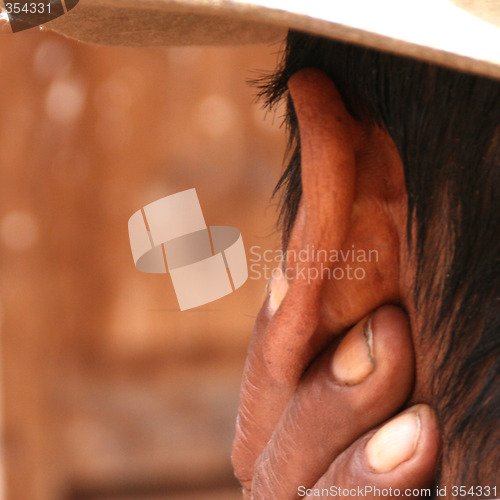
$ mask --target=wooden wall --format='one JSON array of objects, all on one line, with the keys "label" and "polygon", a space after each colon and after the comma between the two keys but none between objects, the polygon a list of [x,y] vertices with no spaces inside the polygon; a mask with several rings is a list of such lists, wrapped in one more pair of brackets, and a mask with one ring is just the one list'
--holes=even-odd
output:
[{"label": "wooden wall", "polygon": [[239,381],[251,327],[262,299],[264,280],[250,280],[236,293],[195,310],[179,313],[169,276],[138,273],[133,266],[126,224],[131,214],[147,203],[184,189],[196,187],[208,224],[233,225],[241,230],[247,251],[253,245],[276,249],[279,238],[275,231],[276,203],[269,199],[281,169],[284,144],[280,113],[266,117],[254,100],[255,90],[244,82],[274,67],[279,47],[145,49],[107,48],[85,45],[50,34],[34,31],[0,36],[0,282],[3,454],[6,500],[113,499],[231,499],[239,497],[229,461]]}]

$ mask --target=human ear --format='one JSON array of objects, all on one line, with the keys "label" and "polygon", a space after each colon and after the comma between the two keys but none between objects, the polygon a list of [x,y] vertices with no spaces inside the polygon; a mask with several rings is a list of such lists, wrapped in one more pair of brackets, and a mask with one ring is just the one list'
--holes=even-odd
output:
[{"label": "human ear", "polygon": [[354,119],[347,110],[333,82],[321,70],[305,69],[291,76],[288,86],[297,117],[300,139],[302,196],[287,250],[286,271],[288,291],[273,320],[284,323],[267,342],[266,351],[270,370],[276,378],[290,382],[296,381],[310,360],[335,336],[383,303],[400,303],[400,263],[406,227],[406,195],[402,165],[399,155],[387,131],[374,124]]},{"label": "human ear", "polygon": [[[257,318],[246,363],[242,386],[233,461],[238,476],[250,496],[254,476],[256,459],[266,447],[270,450],[287,449],[272,441],[274,433],[297,389],[308,376],[323,352],[335,352],[338,337],[382,304],[399,301],[399,283],[400,242],[406,226],[406,200],[401,162],[392,141],[386,132],[371,124],[354,119],[346,109],[334,84],[325,74],[308,68],[297,73],[288,82],[298,121],[300,137],[302,196],[289,243],[284,273],[275,273],[269,296]],[[316,258],[334,251],[352,251],[353,245],[360,250],[378,250],[377,259],[354,263],[364,271],[363,279],[351,279],[331,273],[333,268],[345,272],[351,261]],[[403,360],[402,353],[413,357],[408,335],[406,349],[397,349],[398,342],[389,342],[385,351],[380,349],[381,344],[363,332],[371,341],[374,356],[381,355],[390,367]],[[304,410],[315,411],[316,404],[324,410],[332,391],[312,390],[308,385],[306,398],[290,413],[300,417]],[[398,373],[397,383],[412,378],[413,364],[403,361],[404,370]],[[398,328],[394,333],[399,341],[405,339]],[[267,470],[267,458],[264,454],[260,466]],[[331,384],[333,371],[329,374],[324,387]],[[372,389],[371,396],[385,394]],[[332,434],[321,424],[326,436]]]}]

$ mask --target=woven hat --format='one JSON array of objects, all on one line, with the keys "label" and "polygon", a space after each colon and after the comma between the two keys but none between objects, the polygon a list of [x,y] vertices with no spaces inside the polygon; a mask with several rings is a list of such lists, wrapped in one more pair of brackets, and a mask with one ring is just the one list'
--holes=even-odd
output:
[{"label": "woven hat", "polygon": [[82,41],[107,45],[140,46],[218,45],[258,43],[268,43],[282,39],[290,28],[412,57],[464,71],[500,78],[500,0],[228,0],[82,0],[66,14],[44,25],[42,29],[51,29]]}]

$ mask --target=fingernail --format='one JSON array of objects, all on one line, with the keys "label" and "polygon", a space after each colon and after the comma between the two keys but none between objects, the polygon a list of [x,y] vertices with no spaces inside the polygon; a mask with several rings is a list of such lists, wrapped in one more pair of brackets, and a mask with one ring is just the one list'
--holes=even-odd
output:
[{"label": "fingernail", "polygon": [[372,470],[378,473],[382,473],[390,471],[411,458],[416,450],[420,433],[421,423],[418,411],[413,410],[406,412],[392,420],[376,432],[366,445],[365,450],[367,461]]},{"label": "fingernail", "polygon": [[334,377],[343,385],[355,385],[361,383],[374,370],[373,345],[373,334],[370,316],[365,322],[362,327],[358,326],[348,333],[337,348],[332,361],[332,369]]},{"label": "fingernail", "polygon": [[268,305],[269,311],[270,316],[273,316],[279,307],[283,300],[288,290],[289,284],[284,272],[281,268],[277,268],[273,270],[272,276],[273,276],[269,284],[269,291],[270,293]]}]

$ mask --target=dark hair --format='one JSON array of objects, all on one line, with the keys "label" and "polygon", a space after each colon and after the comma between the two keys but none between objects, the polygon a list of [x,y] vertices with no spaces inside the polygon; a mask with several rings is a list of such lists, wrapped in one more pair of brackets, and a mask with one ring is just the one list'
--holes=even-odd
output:
[{"label": "dark hair", "polygon": [[430,404],[436,409],[443,436],[441,467],[453,467],[446,461],[449,454],[458,453],[459,466],[453,471],[455,483],[472,485],[497,478],[500,459],[499,425],[500,401],[499,359],[500,339],[500,237],[500,82],[455,71],[423,62],[302,33],[290,31],[283,59],[277,73],[261,82],[261,94],[271,107],[283,98],[287,98],[287,124],[289,128],[288,165],[275,190],[283,191],[283,205],[280,219],[286,244],[301,196],[300,149],[296,116],[287,91],[287,82],[291,75],[303,68],[312,67],[322,70],[334,81],[350,113],[357,119],[371,122],[385,128],[393,138],[403,163],[408,200],[407,237],[417,257],[417,273],[414,292],[417,309],[425,320],[423,330],[416,333],[415,340],[422,353],[430,352],[431,346],[439,348]]}]

